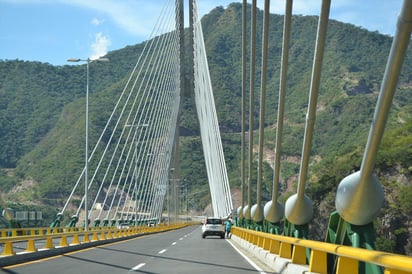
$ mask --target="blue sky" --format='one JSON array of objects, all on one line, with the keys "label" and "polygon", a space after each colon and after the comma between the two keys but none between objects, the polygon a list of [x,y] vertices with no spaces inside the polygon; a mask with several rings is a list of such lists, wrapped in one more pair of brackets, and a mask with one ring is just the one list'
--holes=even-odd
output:
[{"label": "blue sky", "polygon": [[[66,59],[72,57],[84,59],[103,55],[109,51],[115,50],[139,43],[149,38],[158,17],[159,12],[165,4],[175,0],[0,0],[0,60],[18,60],[38,61],[58,65],[67,65]],[[330,18],[359,26],[366,29],[390,35],[394,34],[398,15],[402,4],[402,0],[332,0]],[[319,15],[321,0],[293,0],[293,13],[303,15]],[[204,15],[217,6],[227,7],[231,2],[243,2],[239,0],[197,0],[200,14]],[[285,0],[271,0],[271,13],[281,14],[284,12]],[[263,0],[257,0],[258,8],[263,8]]]}]

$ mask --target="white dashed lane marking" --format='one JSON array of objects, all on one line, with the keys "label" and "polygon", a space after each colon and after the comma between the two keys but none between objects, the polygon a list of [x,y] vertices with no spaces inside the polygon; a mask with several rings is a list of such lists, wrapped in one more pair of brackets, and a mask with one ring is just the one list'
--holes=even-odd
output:
[{"label": "white dashed lane marking", "polygon": [[[137,265],[130,270],[131,271],[136,271],[140,269],[141,268],[147,264],[145,263],[141,263]],[[168,249],[164,249],[160,251],[159,250],[158,254],[162,254],[166,252],[167,250]],[[174,242],[171,244],[172,246],[177,244],[177,242]],[[179,239],[180,241],[184,239],[183,237]],[[189,236],[187,235],[183,236],[185,237]]]},{"label": "white dashed lane marking", "polygon": [[145,265],[145,263],[142,263],[137,265],[130,270],[135,271],[136,271]]}]

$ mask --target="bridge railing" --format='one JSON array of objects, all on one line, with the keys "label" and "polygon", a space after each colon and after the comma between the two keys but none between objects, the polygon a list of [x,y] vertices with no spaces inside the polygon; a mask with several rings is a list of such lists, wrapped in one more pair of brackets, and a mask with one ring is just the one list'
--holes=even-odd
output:
[{"label": "bridge railing", "polygon": [[[1,229],[0,245],[2,249],[0,255],[0,265],[4,265],[1,261],[1,259],[13,257],[29,253],[41,253],[41,251],[54,250],[59,254],[59,249],[64,253],[64,248],[70,247],[73,249],[79,249],[86,248],[92,244],[94,246],[108,242],[120,240],[141,235],[165,231],[180,228],[189,225],[186,223],[177,223],[177,224],[150,226],[114,227],[92,227],[87,231],[80,227],[74,228],[65,227],[51,228],[31,228]],[[17,244],[20,248],[26,246],[25,251],[19,252],[15,251]],[[15,259],[8,262],[19,262]],[[48,252],[46,257],[50,255]]]},{"label": "bridge railing", "polygon": [[[277,235],[236,227],[232,227],[232,233],[237,236],[271,253],[279,256],[280,258],[289,259],[291,264],[309,265],[309,272],[320,273],[328,273],[328,255],[333,255],[337,257],[336,274],[345,274],[349,273],[354,274],[358,273],[359,263],[361,262],[368,263],[382,267],[385,274],[397,274],[412,273],[412,258],[407,256],[399,255],[371,250],[321,242]],[[307,262],[306,250],[310,250],[310,260]]]}]

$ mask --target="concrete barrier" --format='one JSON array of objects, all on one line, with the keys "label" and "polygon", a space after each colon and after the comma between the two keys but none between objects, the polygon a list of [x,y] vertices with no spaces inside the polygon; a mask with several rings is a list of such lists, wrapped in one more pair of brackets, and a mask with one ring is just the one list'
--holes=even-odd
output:
[{"label": "concrete barrier", "polygon": [[245,240],[232,234],[231,240],[237,243],[238,246],[250,253],[255,257],[262,263],[263,263],[268,267],[275,273],[280,274],[317,274],[309,271],[309,266],[305,265],[293,264],[291,259],[282,258],[278,255],[271,253],[267,250],[252,244]]}]

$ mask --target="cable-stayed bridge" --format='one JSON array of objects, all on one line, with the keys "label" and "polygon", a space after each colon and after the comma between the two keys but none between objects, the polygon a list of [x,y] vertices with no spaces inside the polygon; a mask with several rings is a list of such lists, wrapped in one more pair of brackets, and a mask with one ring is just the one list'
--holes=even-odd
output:
[{"label": "cable-stayed bridge", "polygon": [[[80,189],[89,194],[82,197],[77,211],[73,216],[68,226],[75,226],[83,209],[94,226],[99,226],[101,221],[105,227],[111,221],[113,226],[117,220],[144,222],[161,219],[165,200],[171,188],[175,193],[180,178],[170,178],[170,170],[177,172],[176,162],[178,138],[176,131],[182,94],[183,54],[183,24],[180,20],[181,14],[176,14],[179,20],[175,21],[174,2],[170,0],[154,28],[152,36],[145,45],[140,56],[133,69],[97,142],[88,155],[88,164],[78,178],[72,192],[53,225],[59,226],[67,208],[82,185],[87,184],[87,189]],[[193,25],[195,42],[194,53],[194,76],[196,105],[200,122],[207,171],[215,216],[228,216],[233,207],[229,187],[216,113],[203,40],[200,18],[196,18]],[[91,199],[85,207],[86,199]],[[99,209],[95,211],[97,203]],[[176,23],[180,28],[175,28]],[[105,137],[108,141],[102,141]]]},{"label": "cable-stayed bridge", "polygon": [[[177,211],[179,193],[186,187],[179,177],[179,125],[182,97],[189,92],[194,94],[214,216],[235,218],[234,235],[289,260],[293,264],[309,266],[308,271],[315,273],[412,273],[412,258],[374,251],[374,222],[382,206],[384,197],[383,187],[372,173],[410,38],[412,15],[412,1],[404,0],[383,79],[360,170],[350,175],[340,182],[336,197],[336,212],[331,213],[325,245],[311,241],[307,230],[313,216],[313,203],[305,192],[321,76],[321,72],[331,1],[325,0],[321,4],[317,32],[299,175],[296,193],[289,198],[284,205],[279,202],[279,170],[283,122],[284,100],[286,93],[287,69],[291,27],[292,1],[286,1],[284,21],[282,53],[272,199],[265,204],[262,198],[262,175],[267,63],[268,55],[269,1],[265,1],[262,36],[261,68],[256,67],[256,50],[256,0],[250,7],[250,41],[247,41],[247,4],[243,1],[242,50],[242,68],[233,68],[242,72],[242,172],[241,176],[242,196],[240,207],[234,210],[226,167],[201,24],[196,1],[189,1],[189,38],[183,35],[183,1],[168,1],[161,13],[150,39],[145,43],[141,54],[116,100],[115,105],[95,144],[87,144],[88,137],[86,132],[85,167],[74,183],[71,193],[48,230],[41,228],[29,230],[9,229],[2,231],[3,257],[16,257],[14,249],[15,242],[27,241],[26,253],[41,253],[35,244],[44,240],[43,249],[52,249],[57,246],[80,246],[84,243],[104,241],[156,232],[160,223],[167,219],[168,225],[161,228],[169,230],[182,220]],[[255,70],[261,70],[260,87],[258,145],[258,167],[253,166],[253,133],[246,141],[246,132],[254,128],[253,121],[255,94]],[[191,59],[191,82],[186,86],[184,75],[184,58]],[[256,186],[252,185],[251,175],[254,169],[258,170]],[[191,42],[189,51],[185,50],[183,42],[187,39]],[[252,205],[252,189],[256,189],[256,203]],[[67,213],[77,204],[75,211],[67,221]],[[87,59],[87,74],[91,63],[99,61]],[[250,54],[246,50],[246,42],[250,42]],[[342,246],[352,247],[340,252]],[[250,106],[245,105],[248,94]],[[247,82],[247,70],[250,74]]]}]

